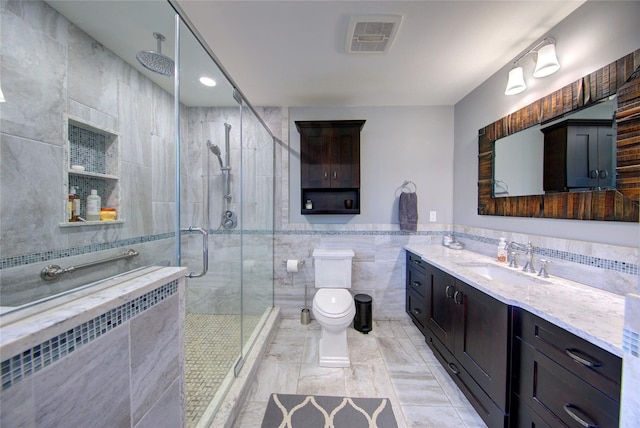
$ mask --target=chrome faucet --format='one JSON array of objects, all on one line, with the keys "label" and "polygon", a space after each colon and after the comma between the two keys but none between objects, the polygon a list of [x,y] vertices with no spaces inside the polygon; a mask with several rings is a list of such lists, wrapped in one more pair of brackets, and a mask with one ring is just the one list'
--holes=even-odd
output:
[{"label": "chrome faucet", "polygon": [[526,260],[525,264],[522,270],[526,272],[530,272],[535,273],[534,260],[534,248],[530,241],[526,246],[512,241],[510,241],[506,244],[506,248],[508,256],[509,267],[518,268],[517,261],[517,255],[516,251],[511,250],[517,250],[524,251]]},{"label": "chrome faucet", "polygon": [[534,248],[531,243],[532,242],[528,242],[528,243],[525,250],[525,254],[526,262],[522,270],[525,272],[536,273],[536,271],[534,265]]},{"label": "chrome faucet", "polygon": [[538,276],[545,278],[549,278],[548,272],[547,269],[547,264],[551,262],[545,259],[540,259],[540,269],[538,273]]}]

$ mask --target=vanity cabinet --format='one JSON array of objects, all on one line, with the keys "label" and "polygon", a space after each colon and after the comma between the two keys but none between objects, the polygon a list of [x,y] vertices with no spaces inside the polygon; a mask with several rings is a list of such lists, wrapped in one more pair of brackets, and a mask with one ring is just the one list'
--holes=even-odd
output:
[{"label": "vanity cabinet", "polygon": [[[296,127],[300,134],[301,202],[301,214],[360,214],[360,133],[365,121],[361,120],[341,120],[339,121],[295,121]],[[306,201],[311,201],[312,208],[306,208]]]},{"label": "vanity cabinet", "polygon": [[564,192],[573,190],[608,189],[615,188],[615,170],[616,149],[613,143],[614,139],[612,120],[600,120],[570,119],[542,129],[544,136],[543,175],[543,188],[545,192]]},{"label": "vanity cabinet", "polygon": [[508,421],[509,394],[510,328],[511,307],[472,287],[430,264],[420,259],[424,271],[423,304],[426,316],[408,311],[422,307],[412,302],[421,296],[410,282],[410,278],[415,278],[416,263],[411,261],[418,255],[407,252],[407,311],[417,325],[426,321],[426,327],[422,329],[427,343],[453,379],[463,391],[479,414],[490,427],[505,427]]},{"label": "vanity cabinet", "polygon": [[526,311],[516,310],[513,381],[514,401],[517,405],[518,427],[545,426],[563,426],[574,427],[595,426],[603,428],[608,427],[618,427],[619,419],[620,386],[622,362],[620,358],[599,347],[584,340],[561,328]]},{"label": "vanity cabinet", "polygon": [[425,304],[425,296],[426,284],[425,267],[426,263],[422,261],[420,257],[407,251],[406,258],[406,311],[410,316],[413,322],[424,335],[427,322],[427,312]]}]

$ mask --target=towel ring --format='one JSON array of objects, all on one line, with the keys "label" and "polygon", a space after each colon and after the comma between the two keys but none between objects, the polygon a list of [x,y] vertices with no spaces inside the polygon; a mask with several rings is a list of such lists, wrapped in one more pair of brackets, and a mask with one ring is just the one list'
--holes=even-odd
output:
[{"label": "towel ring", "polygon": [[[417,190],[417,186],[414,182],[405,180],[401,186],[401,188],[402,192],[407,193],[415,193]],[[411,186],[413,186],[413,190],[411,190]]]}]

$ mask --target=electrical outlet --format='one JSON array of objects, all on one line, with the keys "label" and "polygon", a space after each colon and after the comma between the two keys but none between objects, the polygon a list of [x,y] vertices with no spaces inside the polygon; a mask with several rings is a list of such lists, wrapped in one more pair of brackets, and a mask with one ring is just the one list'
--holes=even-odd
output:
[{"label": "electrical outlet", "polygon": [[437,211],[430,211],[429,216],[429,221],[432,222],[436,222],[436,217],[437,219],[436,212]]}]

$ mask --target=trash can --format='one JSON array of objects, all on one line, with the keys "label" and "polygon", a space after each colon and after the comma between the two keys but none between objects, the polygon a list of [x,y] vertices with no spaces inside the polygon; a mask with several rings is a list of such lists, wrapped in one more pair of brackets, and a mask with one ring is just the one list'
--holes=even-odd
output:
[{"label": "trash can", "polygon": [[363,333],[366,334],[372,330],[372,300],[371,296],[364,294],[357,294],[354,298],[356,309],[356,313],[354,319],[354,329]]}]

